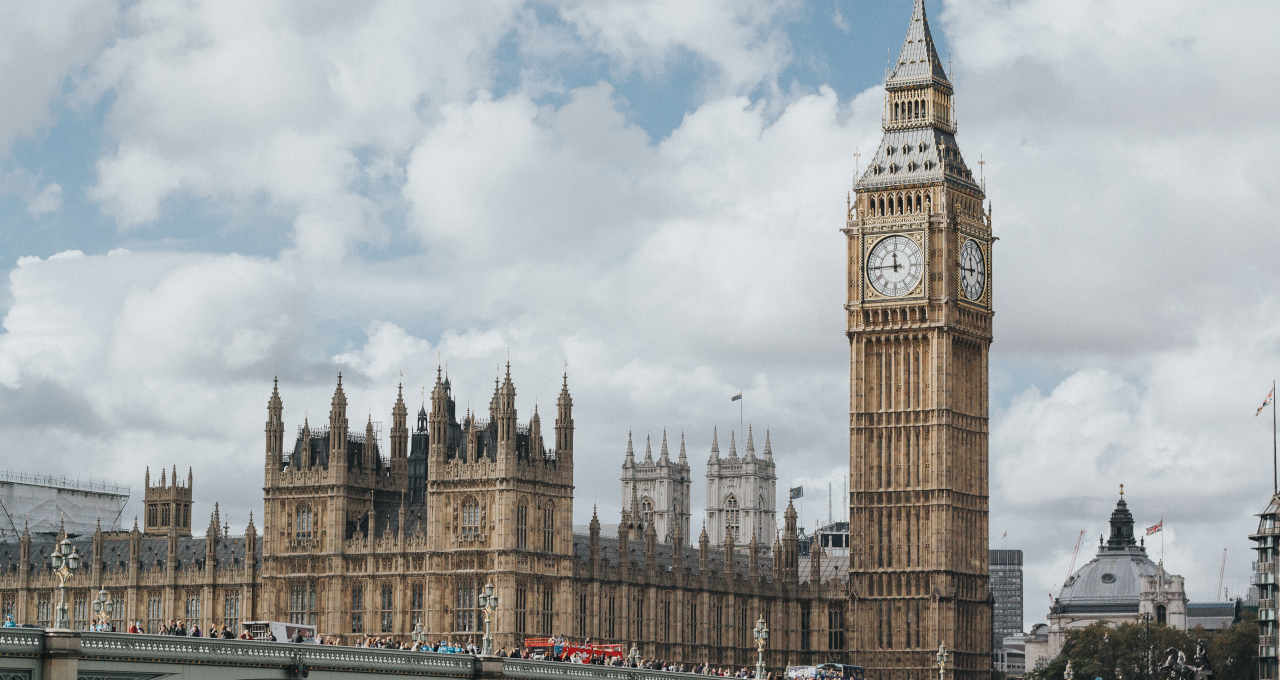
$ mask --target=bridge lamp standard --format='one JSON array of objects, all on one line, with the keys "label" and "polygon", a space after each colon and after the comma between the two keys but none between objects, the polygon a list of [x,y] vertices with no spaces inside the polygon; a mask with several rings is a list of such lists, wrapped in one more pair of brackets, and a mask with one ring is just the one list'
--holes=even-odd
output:
[{"label": "bridge lamp standard", "polygon": [[80,565],[81,557],[69,539],[65,538],[56,544],[53,551],[49,557],[51,566],[59,581],[59,602],[57,606],[55,629],[68,630],[70,626],[65,595],[65,585]]},{"label": "bridge lamp standard", "polygon": [[490,582],[485,585],[478,599],[481,606],[484,624],[484,634],[482,640],[481,656],[491,656],[493,640],[490,627],[493,616],[496,612],[499,600],[499,596],[495,591],[494,583]]},{"label": "bridge lamp standard", "polygon": [[762,613],[757,621],[753,631],[753,636],[756,643],[758,655],[755,673],[756,680],[764,680],[764,674],[763,653],[769,637],[769,631]]},{"label": "bridge lamp standard", "polygon": [[415,622],[411,637],[418,646],[418,650],[421,650],[428,637],[422,625],[421,619]]},{"label": "bridge lamp standard", "polygon": [[99,631],[109,631],[111,615],[113,611],[114,605],[109,593],[104,588],[100,588],[95,599],[92,604],[92,607]]}]

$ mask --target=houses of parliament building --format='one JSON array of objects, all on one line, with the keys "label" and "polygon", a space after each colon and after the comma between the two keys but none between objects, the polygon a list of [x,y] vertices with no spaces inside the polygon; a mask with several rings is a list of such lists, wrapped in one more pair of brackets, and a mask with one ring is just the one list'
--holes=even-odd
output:
[{"label": "houses of parliament building", "polygon": [[[886,75],[881,144],[854,186],[840,230],[847,275],[843,309],[850,350],[848,562],[837,571],[825,566],[821,547],[804,544],[790,503],[777,530],[776,475],[770,435],[757,451],[754,433],[745,434],[741,456],[733,432],[723,453],[715,431],[707,461],[707,517],[696,539],[690,528],[690,465],[683,435],[676,451],[664,432],[655,459],[651,437],[639,458],[629,434],[621,471],[621,514],[616,535],[604,535],[594,512],[587,532],[574,533],[574,403],[565,377],[547,433],[537,409],[520,423],[510,369],[496,380],[487,417],[457,411],[451,384],[441,373],[412,425],[402,394],[396,394],[386,452],[373,422],[351,425],[340,375],[326,424],[303,423],[287,450],[282,395],[273,387],[266,408],[261,535],[251,517],[243,536],[230,536],[215,510],[203,538],[192,538],[192,479],[147,476],[143,528],[75,538],[86,563],[72,587],[71,619],[85,624],[92,593],[104,587],[118,604],[117,626],[136,619],[153,631],[169,618],[233,624],[252,619],[299,621],[349,641],[367,634],[407,636],[418,621],[433,638],[474,639],[482,627],[478,595],[487,582],[497,587],[496,645],[511,648],[527,636],[562,635],[635,644],[647,658],[744,665],[754,661],[753,623],[763,615],[771,632],[765,659],[770,667],[842,660],[866,666],[868,678],[921,680],[935,676],[941,663],[958,680],[990,677],[992,610],[988,557],[988,354],[992,339],[993,223],[982,180],[974,178],[957,145],[952,86],[930,34],[923,0],[917,0],[897,62]],[[52,619],[57,583],[45,560],[57,536],[24,533],[19,540],[0,544],[0,610],[21,621],[46,624]]]},{"label": "houses of parliament building", "polygon": [[[573,532],[574,446],[573,400],[565,377],[547,435],[536,409],[523,424],[517,418],[515,386],[509,369],[494,387],[487,419],[457,412],[451,382],[440,373],[412,428],[402,392],[397,392],[385,454],[372,421],[354,432],[347,419],[348,401],[339,376],[326,425],[302,424],[286,450],[282,397],[276,384],[266,405],[262,533],[251,518],[243,536],[228,535],[216,509],[202,538],[191,535],[192,476],[161,472],[158,482],[147,475],[142,528],[72,537],[85,562],[68,591],[72,626],[88,624],[90,602],[100,587],[111,593],[118,630],[137,620],[153,632],[169,619],[234,625],[247,620],[279,620],[314,624],[320,633],[355,642],[368,634],[407,637],[419,621],[433,639],[476,640],[483,628],[478,596],[485,583],[495,584],[500,602],[493,625],[497,647],[517,646],[527,636],[563,635],[636,644],[645,656],[692,662],[750,664],[756,656],[750,629],[763,614],[771,629],[767,660],[771,665],[846,658],[845,574],[823,567],[820,547],[801,544],[794,507],[785,508],[782,532],[775,531],[773,451],[768,433],[759,452],[750,433],[740,456],[732,433],[725,453],[715,435],[708,459],[709,485],[723,494],[707,511],[715,542],[704,527],[696,539],[689,538],[689,468],[684,437],[674,455],[664,434],[655,460],[651,440],[638,461],[629,436],[621,476],[624,504],[616,534],[605,536],[594,512],[587,533]],[[0,545],[0,609],[20,621],[48,625],[54,614],[57,582],[46,559],[58,536],[25,532],[17,542]]]}]

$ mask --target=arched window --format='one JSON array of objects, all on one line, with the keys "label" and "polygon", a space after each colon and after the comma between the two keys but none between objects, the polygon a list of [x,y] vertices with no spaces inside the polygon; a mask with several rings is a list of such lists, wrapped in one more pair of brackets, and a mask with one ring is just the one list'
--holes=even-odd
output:
[{"label": "arched window", "polygon": [[726,497],[724,504],[726,520],[726,537],[733,537],[737,542],[739,533],[739,507],[738,502],[732,494]]},{"label": "arched window", "polygon": [[295,532],[295,536],[296,540],[305,540],[313,538],[313,517],[311,508],[305,504],[299,506],[296,511]]},{"label": "arched window", "polygon": [[481,529],[481,520],[480,505],[476,499],[469,497],[463,501],[461,510],[460,535],[463,541],[479,540]]},{"label": "arched window", "polygon": [[1167,611],[1165,605],[1158,605],[1156,609],[1156,622],[1161,625],[1165,625],[1166,623]]},{"label": "arched window", "polygon": [[520,501],[516,506],[515,528],[516,548],[521,551],[527,548],[528,505],[525,501]]},{"label": "arched window", "polygon": [[543,508],[542,527],[542,534],[543,550],[546,552],[554,552],[555,507],[553,502],[547,502]]},{"label": "arched window", "polygon": [[646,527],[653,522],[654,512],[654,506],[652,500],[647,497],[642,500],[641,507],[641,517],[642,521]]}]

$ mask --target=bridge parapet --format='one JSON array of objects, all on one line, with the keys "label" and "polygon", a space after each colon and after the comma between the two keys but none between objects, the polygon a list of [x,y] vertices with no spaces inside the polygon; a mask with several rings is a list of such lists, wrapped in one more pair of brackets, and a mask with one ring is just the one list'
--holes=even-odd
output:
[{"label": "bridge parapet", "polygon": [[44,636],[44,631],[40,629],[22,628],[0,628],[0,658],[14,657],[19,658],[33,658],[41,656],[44,648],[43,640]]},{"label": "bridge parapet", "polygon": [[367,673],[382,679],[419,678],[446,680],[707,680],[703,675],[545,661],[336,646],[114,633],[47,631],[40,629],[0,628],[0,680],[140,680],[178,673],[189,680],[255,678],[262,680],[344,680]]},{"label": "bridge parapet", "polygon": [[502,677],[512,680],[701,680],[706,680],[706,676],[696,674],[584,664],[573,664],[550,661],[542,661],[518,659],[503,659]]},{"label": "bridge parapet", "polygon": [[326,670],[352,672],[392,673],[470,678],[475,675],[475,658],[470,656],[320,645],[130,634],[81,632],[81,658],[85,660],[119,660],[138,662],[287,668],[301,662],[310,670]]}]

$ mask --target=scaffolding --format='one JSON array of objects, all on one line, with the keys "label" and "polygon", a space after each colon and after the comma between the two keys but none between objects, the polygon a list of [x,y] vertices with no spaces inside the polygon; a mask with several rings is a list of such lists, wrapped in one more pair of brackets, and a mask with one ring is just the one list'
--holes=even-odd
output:
[{"label": "scaffolding", "polygon": [[93,532],[100,522],[104,530],[120,530],[120,519],[131,493],[128,487],[102,481],[8,471],[0,471],[0,541],[16,540],[26,527],[33,533],[57,533],[63,526],[69,534],[88,534]]}]

